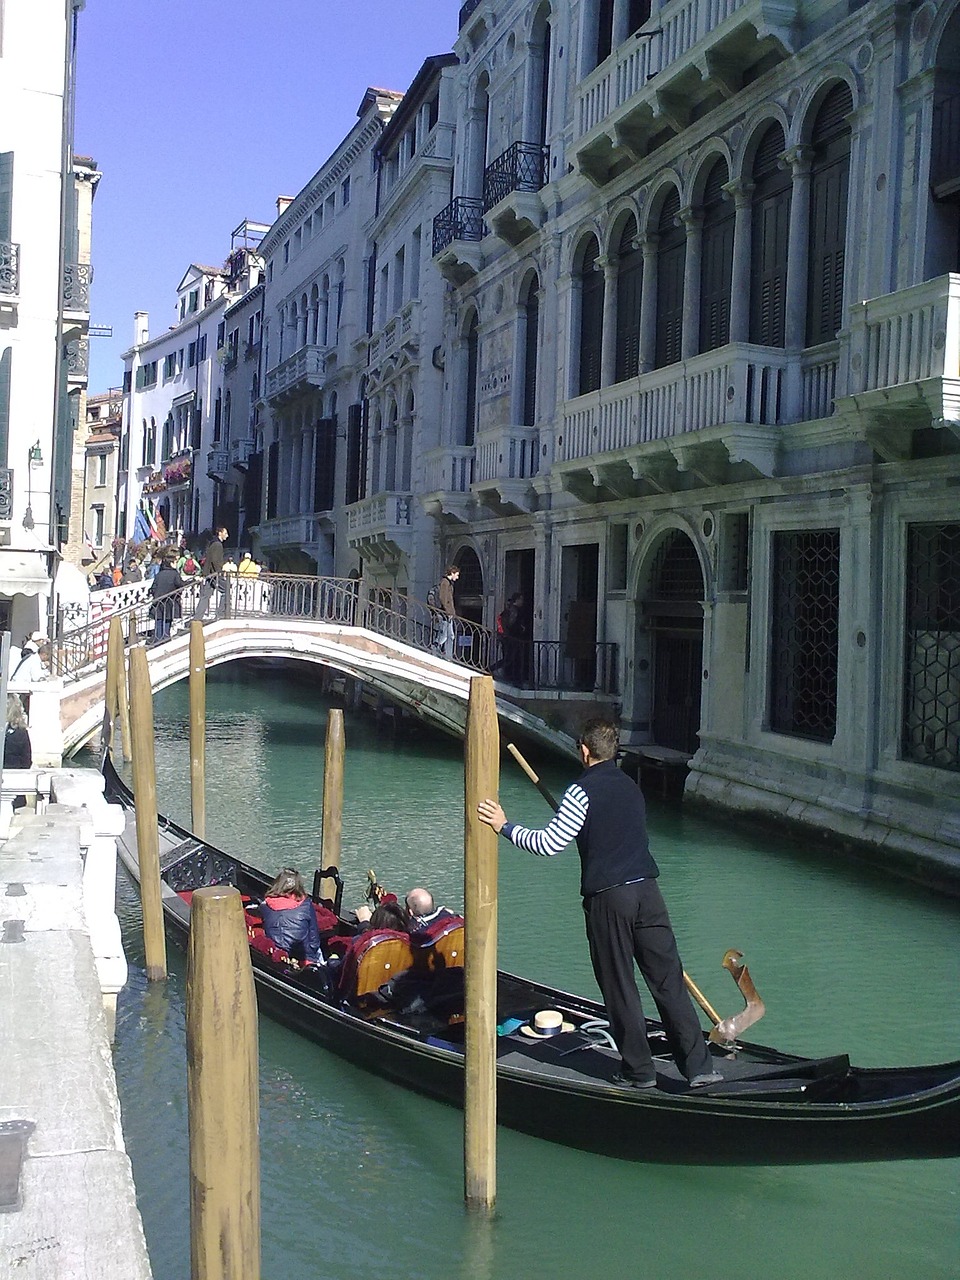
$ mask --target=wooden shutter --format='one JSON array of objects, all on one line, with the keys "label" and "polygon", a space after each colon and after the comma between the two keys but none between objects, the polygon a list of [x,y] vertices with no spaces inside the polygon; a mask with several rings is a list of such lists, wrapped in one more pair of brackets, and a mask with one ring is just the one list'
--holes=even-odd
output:
[{"label": "wooden shutter", "polygon": [[729,340],[730,302],[732,282],[735,214],[732,202],[724,198],[723,185],[729,180],[726,162],[722,158],[712,166],[704,190],[703,205],[700,307],[700,352],[707,352],[726,345]]},{"label": "wooden shutter", "polygon": [[13,184],[13,170],[14,152],[0,152],[0,241],[10,242],[12,238],[12,206]]},{"label": "wooden shutter", "polygon": [[753,166],[754,185],[752,239],[750,341],[762,345],[783,348],[785,340],[785,309],[791,191],[791,179],[788,172],[779,168],[779,159],[785,147],[782,129],[775,123],[765,133],[759,144]]},{"label": "wooden shutter", "polygon": [[642,251],[636,241],[637,231],[635,220],[630,217],[622,233],[618,253],[615,381],[620,382],[637,375],[639,368],[640,331],[640,315],[643,257]]},{"label": "wooden shutter", "polygon": [[347,417],[347,438],[345,500],[348,505],[359,501],[363,495],[363,470],[361,462],[363,447],[362,433],[363,423],[362,404],[358,402],[348,406]]},{"label": "wooden shutter", "polygon": [[10,387],[11,383],[12,348],[7,347],[0,356],[0,467],[8,466],[9,450]]},{"label": "wooden shutter", "polygon": [[277,440],[269,445],[267,452],[266,510],[265,518],[269,520],[275,518],[277,514],[278,484],[279,478],[279,452],[280,446]]},{"label": "wooden shutter", "polygon": [[524,373],[522,415],[522,425],[536,425],[537,386],[539,335],[539,316],[538,281],[534,280],[528,292],[525,310]]},{"label": "wooden shutter", "polygon": [[256,527],[261,520],[262,500],[263,453],[259,451],[251,454],[243,486],[244,494],[244,509],[246,527]]},{"label": "wooden shutter", "polygon": [[842,82],[828,93],[817,114],[811,136],[815,156],[811,174],[808,273],[807,344],[814,345],[834,339],[843,322],[843,294],[849,173],[850,132],[846,119],[852,109],[852,97],[848,86]]},{"label": "wooden shutter", "polygon": [[579,376],[579,394],[583,395],[598,389],[600,384],[604,292],[603,274],[596,263],[599,252],[595,239],[585,254],[580,276],[581,290],[581,317]]},{"label": "wooden shutter", "polygon": [[679,361],[681,357],[686,237],[684,227],[676,225],[679,209],[679,192],[673,187],[662,207],[658,228],[659,238],[657,253],[657,301],[655,367],[663,367]]},{"label": "wooden shutter", "polygon": [[314,500],[313,511],[330,511],[334,506],[336,447],[336,418],[326,418],[317,420],[315,430],[316,440],[315,445]]}]

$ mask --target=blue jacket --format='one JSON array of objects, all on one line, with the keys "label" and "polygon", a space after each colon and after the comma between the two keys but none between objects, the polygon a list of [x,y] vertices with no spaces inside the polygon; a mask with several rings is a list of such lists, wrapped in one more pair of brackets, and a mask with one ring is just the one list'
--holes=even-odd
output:
[{"label": "blue jacket", "polygon": [[306,896],[296,907],[277,909],[270,907],[265,900],[261,906],[265,933],[278,946],[292,954],[297,943],[301,943],[306,960],[323,963],[320,934],[311,898]]}]

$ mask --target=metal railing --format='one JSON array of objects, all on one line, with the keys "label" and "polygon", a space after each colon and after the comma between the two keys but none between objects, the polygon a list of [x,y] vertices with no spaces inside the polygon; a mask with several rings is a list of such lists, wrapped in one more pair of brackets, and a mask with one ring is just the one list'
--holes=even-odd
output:
[{"label": "metal railing", "polygon": [[191,618],[252,619],[293,619],[365,629],[387,639],[447,658],[474,671],[490,672],[503,682],[531,690],[618,694],[618,645],[602,642],[581,650],[558,640],[525,641],[500,636],[478,623],[459,617],[454,619],[452,636],[447,630],[444,615],[426,604],[391,590],[369,590],[356,580],[263,573],[256,577],[230,573],[193,579],[183,588],[154,600],[149,583],[136,584],[131,603],[110,611],[106,600],[101,616],[83,626],[63,631],[53,642],[51,662],[54,674],[73,678],[105,665],[111,617],[119,617],[126,644],[145,641],[153,647],[182,632]]},{"label": "metal railing", "polygon": [[481,241],[484,234],[483,213],[485,204],[481,198],[460,196],[453,199],[450,204],[435,216],[433,223],[433,256],[437,255],[455,241]]},{"label": "metal railing", "polygon": [[0,296],[15,297],[19,296],[20,272],[20,244],[0,239]]},{"label": "metal railing", "polygon": [[484,181],[483,212],[487,212],[508,195],[516,191],[537,192],[546,184],[547,177],[549,149],[545,144],[517,141],[485,168]]},{"label": "metal railing", "polygon": [[66,262],[64,266],[62,289],[63,306],[68,311],[86,313],[90,308],[90,290],[93,279],[93,266],[88,263]]}]

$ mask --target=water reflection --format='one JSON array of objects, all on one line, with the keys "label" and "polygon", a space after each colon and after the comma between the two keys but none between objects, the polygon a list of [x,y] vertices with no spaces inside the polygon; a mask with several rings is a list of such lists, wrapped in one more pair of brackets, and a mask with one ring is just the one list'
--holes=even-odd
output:
[{"label": "water reflection", "polygon": [[[703,1273],[735,1280],[887,1280],[897,1275],[956,1280],[960,1241],[960,1161],[811,1168],[726,1169],[636,1165],[584,1154],[508,1131],[498,1133],[498,1202],[494,1222],[485,1223],[462,1210],[462,1115],[353,1068],[266,1019],[260,1024],[264,1277],[326,1274],[333,1258],[354,1277],[577,1278],[596,1273],[623,1280],[647,1273],[665,1280]],[[769,837],[753,837],[651,802],[651,836],[687,969],[722,1012],[734,1012],[740,999],[718,962],[729,945],[743,950],[769,1009],[756,1038],[812,1055],[846,1051],[863,1065],[931,1061],[960,1056],[956,1023],[958,906]],[[263,866],[298,860],[308,870],[319,853],[325,704],[311,685],[228,668],[208,683],[208,824],[212,839]],[[451,905],[462,902],[462,765],[458,744],[429,734],[394,741],[367,719],[348,716],[344,853],[347,902],[360,901],[369,865],[393,888],[424,882]],[[184,959],[171,947],[169,982],[146,987],[136,902],[127,884],[120,889],[125,943],[134,970],[119,1007],[117,1061],[125,1121],[156,1280],[180,1280],[189,1273],[183,990]],[[576,856],[535,859],[500,842],[500,964],[588,995],[594,991],[583,934]],[[186,687],[173,687],[156,698],[160,805],[185,821],[189,818]],[[510,816],[539,825],[548,817],[543,800],[507,761],[500,790]],[[570,771],[554,764],[543,771],[552,790],[563,789]]]}]

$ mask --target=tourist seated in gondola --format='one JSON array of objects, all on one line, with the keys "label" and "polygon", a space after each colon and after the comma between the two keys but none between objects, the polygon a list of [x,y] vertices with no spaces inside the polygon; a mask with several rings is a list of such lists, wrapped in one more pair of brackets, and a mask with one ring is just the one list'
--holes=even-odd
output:
[{"label": "tourist seated in gondola", "polygon": [[370,907],[362,906],[355,910],[358,933],[384,929],[402,932],[408,932],[409,919],[406,912],[393,895],[388,895],[371,911]]},{"label": "tourist seated in gondola", "polygon": [[322,966],[325,962],[321,942],[321,936],[312,899],[307,895],[300,874],[293,868],[283,868],[266,893],[261,908],[264,930],[268,938],[296,959]]},{"label": "tourist seated in gondola", "polygon": [[405,900],[409,923],[408,927],[412,940],[417,941],[431,933],[432,927],[438,925],[441,921],[451,919],[460,919],[456,913],[443,906],[436,906],[432,893],[422,886],[409,890]]}]

